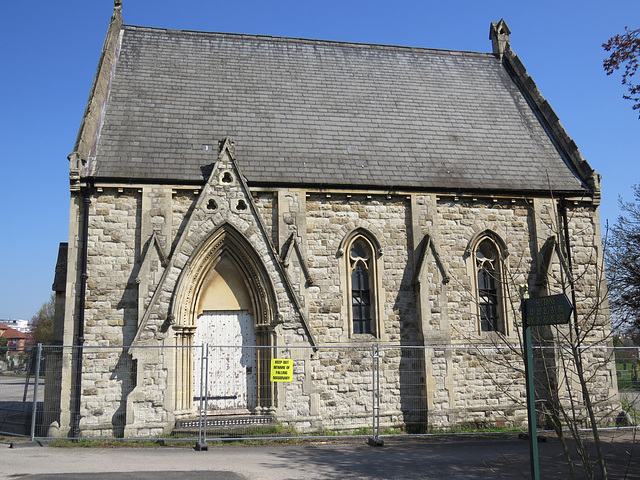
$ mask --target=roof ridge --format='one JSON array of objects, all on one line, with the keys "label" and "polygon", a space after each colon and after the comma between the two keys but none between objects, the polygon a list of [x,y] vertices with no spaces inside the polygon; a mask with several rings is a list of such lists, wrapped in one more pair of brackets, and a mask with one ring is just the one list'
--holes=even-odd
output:
[{"label": "roof ridge", "polygon": [[299,37],[291,37],[259,34],[255,34],[224,32],[212,32],[208,31],[175,29],[124,24],[121,29],[126,30],[156,32],[164,32],[174,34],[200,36],[223,37],[231,37],[292,43],[319,44],[359,48],[369,48],[373,47],[388,50],[402,50],[444,54],[477,56],[486,57],[495,57],[491,52],[479,52],[462,50],[442,49],[412,46],[358,42],[343,41],[337,40],[315,39]]}]

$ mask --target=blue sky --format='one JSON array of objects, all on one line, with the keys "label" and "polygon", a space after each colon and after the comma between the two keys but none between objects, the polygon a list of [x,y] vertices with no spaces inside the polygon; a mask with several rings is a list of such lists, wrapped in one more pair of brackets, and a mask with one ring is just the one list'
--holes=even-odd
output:
[{"label": "blue sky", "polygon": [[[492,50],[488,36],[490,22],[504,18],[512,31],[511,44],[591,166],[603,175],[602,223],[613,223],[618,215],[618,196],[632,200],[632,186],[640,181],[639,143],[640,122],[629,101],[623,100],[619,77],[607,77],[601,67],[605,53],[600,45],[627,25],[640,28],[640,4],[639,0],[522,1],[412,1],[342,0],[304,1],[124,0],[123,18],[127,24],[179,29],[257,34],[486,52]],[[68,240],[69,189],[67,155],[72,151],[99,57],[113,6],[113,0],[22,0],[3,3],[0,21],[0,43],[2,47],[0,172],[3,233],[0,237],[0,319],[29,319],[50,296],[58,245]]]}]

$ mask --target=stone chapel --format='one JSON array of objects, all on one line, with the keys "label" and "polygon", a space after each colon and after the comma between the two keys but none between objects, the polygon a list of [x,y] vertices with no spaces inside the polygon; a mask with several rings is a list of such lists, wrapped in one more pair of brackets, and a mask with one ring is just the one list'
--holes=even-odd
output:
[{"label": "stone chapel", "polygon": [[[47,375],[58,375],[57,389],[46,392],[61,433],[144,435],[164,433],[197,410],[198,358],[188,349],[202,344],[264,347],[242,371],[250,390],[239,402],[218,408],[264,415],[310,430],[336,425],[349,393],[337,397],[326,372],[336,364],[319,354],[319,348],[361,346],[443,347],[442,355],[424,353],[418,365],[423,386],[411,394],[423,399],[427,415],[423,421],[436,426],[472,418],[479,403],[485,419],[522,420],[523,407],[505,406],[486,380],[491,376],[511,377],[514,372],[479,365],[478,357],[445,348],[518,343],[521,325],[519,287],[525,284],[533,297],[565,292],[570,278],[577,323],[598,305],[601,328],[590,335],[593,341],[607,336],[609,319],[603,292],[601,235],[599,219],[600,177],[583,158],[510,45],[510,30],[503,20],[490,25],[491,52],[486,53],[141,27],[122,24],[121,1],[117,0],[73,152],[69,155],[70,219],[68,243],[62,244],[53,288],[57,292],[56,339],[63,346],[106,348],[83,357],[63,355]],[[289,385],[269,383],[268,364],[280,347],[302,347],[291,352],[300,391],[295,403],[282,404]],[[597,376],[595,395],[605,404],[615,389],[615,372],[606,366]],[[389,371],[379,387],[388,400],[405,394]],[[314,414],[330,395],[336,411]],[[402,408],[397,408],[391,423],[403,423]],[[351,382],[349,368],[339,381]]]}]

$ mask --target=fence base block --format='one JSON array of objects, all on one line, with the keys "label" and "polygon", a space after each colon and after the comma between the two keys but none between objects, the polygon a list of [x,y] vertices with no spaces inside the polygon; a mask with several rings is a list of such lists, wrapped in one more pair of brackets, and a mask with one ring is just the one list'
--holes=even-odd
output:
[{"label": "fence base block", "polygon": [[371,436],[368,440],[368,445],[370,446],[379,447],[383,447],[384,445],[384,441],[378,438],[379,439],[376,439],[372,437]]},{"label": "fence base block", "polygon": [[16,449],[14,448],[36,447],[42,447],[46,444],[42,441],[36,440],[32,440],[34,441],[28,440],[30,441],[23,441],[11,442],[9,448]]},{"label": "fence base block", "polygon": [[197,441],[195,447],[193,448],[197,451],[208,451],[208,444],[205,442]]}]

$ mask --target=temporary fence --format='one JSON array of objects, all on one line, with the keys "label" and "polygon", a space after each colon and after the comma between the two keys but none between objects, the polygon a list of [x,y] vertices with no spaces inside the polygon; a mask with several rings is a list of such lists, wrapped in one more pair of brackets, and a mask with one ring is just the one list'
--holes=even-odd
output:
[{"label": "temporary fence", "polygon": [[[517,349],[489,346],[393,346],[385,345],[304,347],[284,346],[217,346],[205,345],[182,347],[37,346],[0,348],[0,434],[39,438],[145,439],[205,442],[243,439],[321,437],[348,434],[376,439],[391,435],[423,435],[447,432],[507,431],[526,430],[526,410],[522,359]],[[585,354],[588,375],[593,383],[594,401],[599,404],[603,425],[612,425],[623,416],[627,424],[640,424],[640,361],[634,352],[595,347]],[[566,351],[556,348],[537,351],[538,362],[553,358],[557,367]],[[552,379],[574,407],[572,387],[558,376]],[[615,380],[606,388],[602,379],[611,378],[615,359]],[[539,402],[540,416],[545,414],[544,404]],[[564,359],[561,368],[572,368]]]}]

